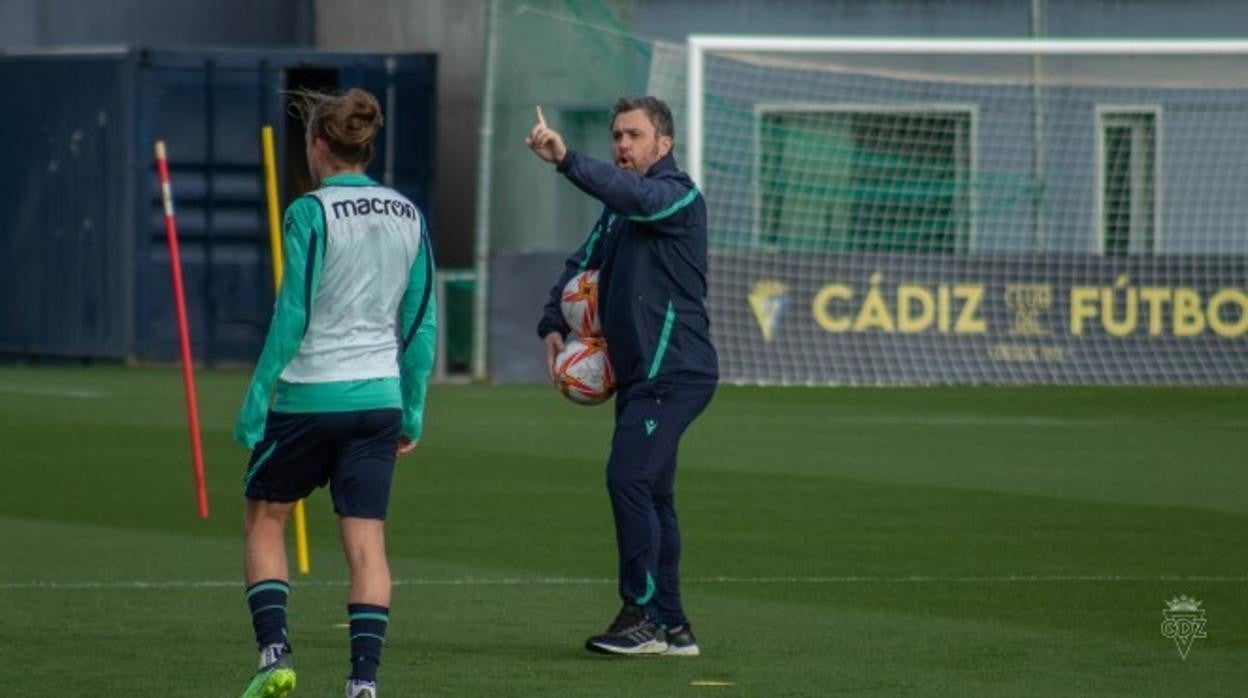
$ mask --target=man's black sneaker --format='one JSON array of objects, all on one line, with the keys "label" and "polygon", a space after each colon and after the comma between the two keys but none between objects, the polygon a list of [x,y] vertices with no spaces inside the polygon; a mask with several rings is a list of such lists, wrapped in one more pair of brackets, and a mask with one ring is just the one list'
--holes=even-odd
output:
[{"label": "man's black sneaker", "polygon": [[663,654],[673,656],[698,656],[701,652],[689,623],[665,629],[665,638],[668,647]]},{"label": "man's black sneaker", "polygon": [[596,653],[626,655],[659,655],[667,652],[668,644],[664,639],[661,627],[646,617],[643,609],[639,605],[625,604],[605,634],[590,637],[585,644],[586,649]]}]

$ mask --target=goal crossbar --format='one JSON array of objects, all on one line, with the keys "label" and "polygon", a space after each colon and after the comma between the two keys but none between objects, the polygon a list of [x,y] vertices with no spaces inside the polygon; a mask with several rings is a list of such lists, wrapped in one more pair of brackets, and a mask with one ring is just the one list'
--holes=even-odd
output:
[{"label": "goal crossbar", "polygon": [[707,52],[762,51],[773,53],[815,53],[903,55],[1095,56],[1164,55],[1202,56],[1248,54],[1248,40],[1234,39],[1124,39],[978,38],[840,37],[738,35],[716,35],[694,34],[687,38],[687,151],[688,171],[696,184],[703,186],[704,122],[704,57]]}]

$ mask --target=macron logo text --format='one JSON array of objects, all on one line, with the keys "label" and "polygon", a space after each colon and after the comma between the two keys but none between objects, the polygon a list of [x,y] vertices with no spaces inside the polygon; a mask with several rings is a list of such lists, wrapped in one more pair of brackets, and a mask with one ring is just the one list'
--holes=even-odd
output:
[{"label": "macron logo text", "polygon": [[364,198],[334,202],[332,208],[335,220],[358,215],[379,214],[396,216],[415,220],[417,216],[416,210],[413,205],[399,199]]}]

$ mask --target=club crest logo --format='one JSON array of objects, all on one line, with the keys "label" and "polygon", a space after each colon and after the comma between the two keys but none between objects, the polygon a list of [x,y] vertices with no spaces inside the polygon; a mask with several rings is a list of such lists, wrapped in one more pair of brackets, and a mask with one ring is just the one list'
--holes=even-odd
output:
[{"label": "club crest logo", "polygon": [[1167,602],[1167,607],[1163,612],[1163,620],[1161,630],[1163,637],[1173,639],[1181,659],[1185,660],[1195,639],[1206,638],[1205,625],[1205,611],[1200,608],[1201,601],[1182,595]]},{"label": "club crest logo", "polygon": [[788,286],[782,282],[771,280],[764,280],[753,285],[748,296],[748,301],[765,341],[771,341],[774,329],[787,304]]},{"label": "club crest logo", "polygon": [[1004,294],[1005,302],[1011,316],[1011,324],[1007,334],[1028,336],[1045,335],[1049,333],[1041,323],[1041,316],[1052,306],[1052,287],[1047,284],[1006,284]]}]

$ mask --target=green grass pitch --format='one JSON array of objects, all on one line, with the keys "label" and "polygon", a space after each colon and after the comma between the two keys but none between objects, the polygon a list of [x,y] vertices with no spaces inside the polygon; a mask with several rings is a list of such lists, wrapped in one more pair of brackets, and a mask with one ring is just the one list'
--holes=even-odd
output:
[{"label": "green grass pitch", "polygon": [[[1248,392],[1228,389],[777,389],[725,387],[683,442],[677,498],[685,537],[684,597],[705,653],[701,658],[603,659],[581,650],[584,637],[605,627],[616,610],[613,536],[602,467],[610,431],[610,407],[574,408],[547,387],[433,386],[425,441],[397,472],[387,537],[397,586],[381,676],[383,696],[1241,696],[1248,672]],[[174,369],[0,368],[0,684],[8,695],[233,697],[254,669],[255,653],[241,587],[241,485],[245,454],[228,436],[248,376],[240,370],[199,373],[212,517],[202,522],[195,513],[179,373]],[[309,500],[313,574],[294,576],[289,618],[301,688],[296,695],[339,696],[346,671],[345,578],[328,497],[320,491]],[[1181,593],[1202,601],[1207,625],[1184,659],[1161,631],[1165,602]]]}]

